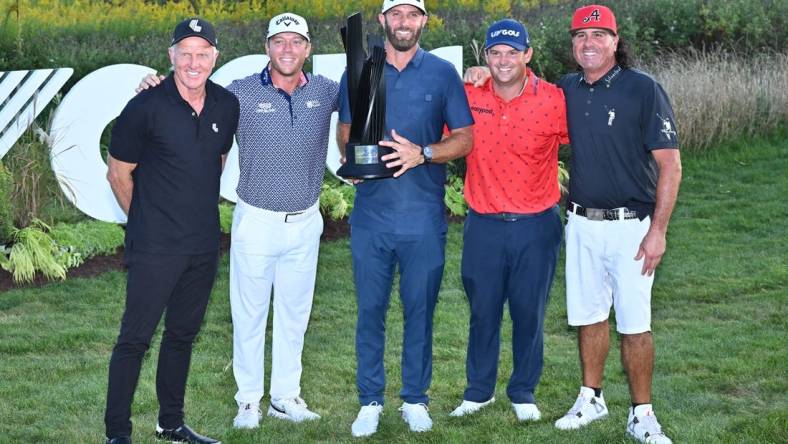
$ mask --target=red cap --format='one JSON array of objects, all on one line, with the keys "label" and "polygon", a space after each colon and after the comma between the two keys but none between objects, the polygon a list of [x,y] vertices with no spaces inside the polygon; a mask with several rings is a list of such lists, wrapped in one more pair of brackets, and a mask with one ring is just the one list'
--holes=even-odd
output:
[{"label": "red cap", "polygon": [[608,30],[617,35],[617,28],[615,16],[611,10],[605,6],[595,5],[589,5],[577,9],[574,13],[570,29],[570,33],[580,29],[595,28],[599,28]]}]

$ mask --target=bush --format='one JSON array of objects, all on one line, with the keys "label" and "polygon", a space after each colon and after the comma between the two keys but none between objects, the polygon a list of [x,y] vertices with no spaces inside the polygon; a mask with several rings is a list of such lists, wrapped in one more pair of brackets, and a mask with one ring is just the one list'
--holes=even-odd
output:
[{"label": "bush", "polygon": [[124,230],[120,225],[96,220],[89,220],[74,224],[58,223],[50,230],[49,234],[58,246],[79,255],[83,260],[96,256],[114,254],[119,247],[123,245],[125,234]]},{"label": "bush", "polygon": [[38,271],[48,278],[53,279],[57,278],[63,280],[66,276],[66,264],[78,263],[80,260],[74,258],[69,252],[60,250],[57,245],[45,231],[50,228],[39,220],[34,220],[31,225],[22,229],[14,229],[11,234],[12,246],[3,248],[0,252],[0,267],[11,273],[15,282],[31,282]]},{"label": "bush", "polygon": [[1,162],[0,165],[0,244],[4,244],[5,242],[10,240],[10,236],[13,229],[13,212],[11,196],[13,191],[13,179],[11,174]]}]

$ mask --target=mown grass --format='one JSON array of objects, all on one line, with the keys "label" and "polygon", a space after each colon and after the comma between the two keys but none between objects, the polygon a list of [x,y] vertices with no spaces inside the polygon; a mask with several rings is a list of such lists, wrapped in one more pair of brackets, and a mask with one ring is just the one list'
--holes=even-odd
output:
[{"label": "mown grass", "polygon": [[[788,184],[785,134],[768,141],[745,141],[711,152],[684,157],[684,183],[670,230],[668,253],[658,274],[654,292],[654,328],[657,351],[654,396],[661,423],[676,442],[731,443],[785,442],[788,407],[786,289],[788,282],[788,208],[783,201]],[[0,394],[0,442],[102,442],[107,363],[123,305],[125,273],[112,272],[93,279],[74,279],[37,289],[19,289],[0,294]],[[401,340],[401,307],[394,296],[389,316],[386,360],[389,385],[382,423],[372,442],[629,442],[624,433],[628,396],[616,346],[612,347],[604,383],[611,417],[580,432],[559,432],[551,423],[570,406],[577,391],[579,372],[574,331],[565,325],[563,266],[559,268],[547,314],[545,370],[537,395],[544,419],[532,425],[517,424],[504,393],[511,362],[510,343],[503,343],[497,402],[474,418],[454,419],[447,415],[462,397],[468,311],[459,276],[461,225],[450,227],[445,278],[435,319],[435,353],[431,411],[436,426],[431,433],[410,435],[397,413]],[[228,300],[227,257],[223,261],[205,324],[196,344],[185,409],[190,423],[231,443],[288,442],[352,442],[349,429],[358,407],[354,385],[354,337],[355,305],[347,240],[322,245],[316,298],[304,353],[303,397],[324,417],[318,422],[296,425],[266,418],[258,431],[233,431],[235,387],[231,367],[231,323]],[[134,403],[135,442],[151,442],[157,411],[154,384],[157,345],[153,346],[145,363]],[[510,337],[510,323],[505,322],[503,337]]]}]

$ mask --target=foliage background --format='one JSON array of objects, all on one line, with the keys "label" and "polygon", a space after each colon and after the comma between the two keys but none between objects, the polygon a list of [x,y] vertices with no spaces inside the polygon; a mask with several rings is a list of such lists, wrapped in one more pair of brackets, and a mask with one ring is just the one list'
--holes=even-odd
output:
[{"label": "foliage background", "polygon": [[[177,21],[192,15],[201,15],[217,24],[222,54],[220,63],[244,55],[261,52],[268,18],[288,9],[307,17],[314,37],[314,53],[342,53],[338,30],[345,16],[355,11],[362,10],[369,30],[379,30],[376,20],[381,0],[337,1],[333,0],[159,1],[128,0],[102,1],[76,0],[0,0],[0,70],[69,66],[76,69],[72,83],[97,68],[115,63],[138,63],[164,70],[168,67],[165,54],[172,28]],[[615,9],[621,33],[639,57],[647,61],[668,51],[710,48],[716,46],[734,48],[741,54],[785,50],[788,33],[783,32],[788,14],[788,2],[781,0],[647,0],[641,1],[612,0],[599,2]],[[493,21],[510,15],[521,20],[529,27],[535,52],[532,64],[538,74],[552,81],[574,67],[568,49],[568,27],[574,7],[586,2],[561,0],[429,0],[430,22],[421,42],[427,48],[461,44],[466,46],[465,65],[479,64],[470,46],[472,41],[483,42],[486,26]]]}]

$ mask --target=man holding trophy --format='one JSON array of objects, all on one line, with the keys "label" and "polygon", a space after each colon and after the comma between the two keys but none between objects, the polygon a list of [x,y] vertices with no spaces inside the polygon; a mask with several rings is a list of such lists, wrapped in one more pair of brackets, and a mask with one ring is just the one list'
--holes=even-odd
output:
[{"label": "man holding trophy", "polygon": [[[373,61],[360,72],[349,66],[340,85],[340,124],[338,128],[338,143],[347,164],[366,165],[377,162],[383,164],[376,174],[345,174],[354,178],[375,178],[358,183],[353,212],[350,219],[354,279],[357,293],[358,315],[356,334],[357,384],[361,409],[352,427],[353,436],[369,436],[376,432],[384,401],[385,377],[384,365],[385,321],[395,270],[399,269],[404,321],[402,368],[402,416],[412,432],[423,432],[433,428],[427,408],[432,369],[432,320],[443,273],[447,224],[444,205],[445,163],[468,154],[472,146],[472,118],[461,79],[451,64],[421,49],[417,43],[428,18],[423,0],[385,0],[378,19],[385,32],[385,63],[380,63],[382,83],[375,83],[375,54],[383,54],[371,47]],[[351,140],[356,136],[370,135],[369,128],[377,126],[385,128],[380,140],[371,145],[369,140]],[[352,48],[352,33],[348,29],[345,47]],[[441,139],[445,125],[452,134]],[[350,140],[353,151],[345,153],[345,146]],[[375,109],[382,101],[386,101],[384,110]]]}]

